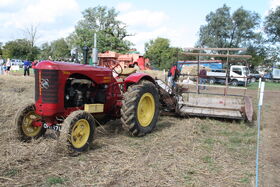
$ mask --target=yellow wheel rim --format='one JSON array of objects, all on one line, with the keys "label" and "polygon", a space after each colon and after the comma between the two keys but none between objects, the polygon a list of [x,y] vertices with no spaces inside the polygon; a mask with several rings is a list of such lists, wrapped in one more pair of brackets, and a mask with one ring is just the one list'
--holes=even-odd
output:
[{"label": "yellow wheel rim", "polygon": [[90,127],[89,122],[85,119],[79,119],[75,124],[72,129],[71,136],[71,142],[73,146],[73,147],[77,148],[81,148],[82,147],[87,143],[90,133]]},{"label": "yellow wheel rim", "polygon": [[146,127],[152,122],[155,112],[155,103],[153,95],[150,93],[145,93],[140,99],[139,103],[138,104],[137,111],[137,115],[138,121],[141,126]]},{"label": "yellow wheel rim", "polygon": [[40,115],[39,117],[34,111],[29,111],[31,112],[27,113],[23,119],[22,128],[24,134],[29,137],[34,137],[39,134],[41,130],[44,127],[40,126],[34,126],[32,123],[36,120],[40,119]]}]

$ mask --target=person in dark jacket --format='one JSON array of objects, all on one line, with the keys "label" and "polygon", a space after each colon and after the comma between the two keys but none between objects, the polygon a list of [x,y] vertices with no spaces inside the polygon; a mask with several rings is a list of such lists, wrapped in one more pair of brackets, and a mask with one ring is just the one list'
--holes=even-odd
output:
[{"label": "person in dark jacket", "polygon": [[[199,83],[202,84],[206,84],[207,80],[207,72],[204,66],[203,69],[200,70],[199,75]],[[200,88],[203,90],[204,89],[206,89],[206,86],[201,86]]]},{"label": "person in dark jacket", "polygon": [[29,76],[30,75],[30,71],[29,70],[31,66],[31,62],[27,60],[25,60],[23,64],[24,70],[24,76],[28,75]]}]

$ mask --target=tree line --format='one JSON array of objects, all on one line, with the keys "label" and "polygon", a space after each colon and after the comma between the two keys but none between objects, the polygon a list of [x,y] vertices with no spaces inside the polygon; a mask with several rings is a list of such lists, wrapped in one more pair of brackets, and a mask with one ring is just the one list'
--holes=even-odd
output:
[{"label": "tree line", "polygon": [[[253,67],[260,65],[270,66],[275,62],[280,60],[280,6],[273,10],[270,10],[267,16],[262,21],[259,14],[255,12],[247,10],[241,7],[232,12],[230,7],[224,5],[206,16],[206,24],[201,26],[198,32],[199,37],[195,47],[224,48],[247,48],[246,54],[250,54],[254,57],[248,61]],[[37,28],[32,26],[26,30],[26,37],[5,43],[0,43],[0,54],[5,58],[14,58],[34,60],[35,59],[46,59],[50,56],[55,60],[66,60],[70,58],[70,50],[75,47],[80,51],[84,46],[93,47],[93,35],[97,32],[99,52],[104,52],[110,50],[126,54],[133,45],[130,41],[126,40],[127,36],[132,36],[127,30],[127,25],[117,19],[119,13],[113,8],[109,8],[105,6],[98,6],[93,8],[88,8],[82,12],[83,18],[77,23],[73,32],[67,37],[44,43],[39,47],[35,45],[37,37]],[[171,64],[179,60],[192,60],[194,57],[187,57],[183,55],[183,49],[178,47],[171,47],[169,39],[161,37],[145,42],[145,57],[149,58],[152,66],[160,69],[169,68]]]}]

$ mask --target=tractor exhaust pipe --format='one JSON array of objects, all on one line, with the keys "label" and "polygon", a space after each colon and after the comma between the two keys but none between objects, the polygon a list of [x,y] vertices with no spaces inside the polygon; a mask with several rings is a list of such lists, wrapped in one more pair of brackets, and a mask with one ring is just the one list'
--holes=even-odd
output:
[{"label": "tractor exhaust pipe", "polygon": [[95,32],[94,34],[94,48],[92,50],[92,58],[93,66],[97,66],[98,64],[98,50],[96,46],[97,46],[97,37]]},{"label": "tractor exhaust pipe", "polygon": [[83,48],[83,54],[84,64],[88,64],[88,55],[89,47],[85,46]]}]

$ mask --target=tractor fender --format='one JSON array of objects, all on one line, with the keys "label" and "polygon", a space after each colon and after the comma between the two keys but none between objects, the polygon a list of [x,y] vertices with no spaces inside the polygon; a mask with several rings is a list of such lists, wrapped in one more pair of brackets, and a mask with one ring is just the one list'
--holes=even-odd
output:
[{"label": "tractor fender", "polygon": [[147,80],[155,84],[155,80],[149,75],[145,73],[134,73],[130,75],[124,80],[124,81],[127,86],[128,86],[132,84],[137,83],[142,80]]}]

